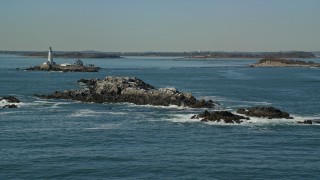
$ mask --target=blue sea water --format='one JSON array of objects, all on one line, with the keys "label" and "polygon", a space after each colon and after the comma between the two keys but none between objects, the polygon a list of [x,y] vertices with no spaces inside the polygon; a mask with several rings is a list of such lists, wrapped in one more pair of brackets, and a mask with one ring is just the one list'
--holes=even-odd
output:
[{"label": "blue sea water", "polygon": [[[30,72],[11,70],[17,68],[24,68],[42,63],[46,59],[0,55],[0,96],[13,95],[17,97],[23,102],[18,109],[0,109],[0,179],[319,179],[320,175],[320,125],[299,125],[296,121],[308,119],[320,119],[320,69],[314,68],[251,68],[246,65],[258,61],[254,59],[243,60],[225,59],[189,59],[130,57],[119,59],[84,59],[85,63],[94,64],[103,68],[99,73]],[[228,125],[221,123],[205,123],[189,119],[193,115],[201,112],[205,109],[194,109],[171,106],[167,107],[141,106],[130,104],[97,104],[63,100],[47,100],[36,98],[33,94],[44,94],[59,90],[82,88],[76,81],[81,78],[102,78],[106,76],[135,76],[156,87],[174,87],[181,91],[190,92],[198,98],[212,99],[219,104],[215,110],[229,110],[233,112],[238,108],[260,105],[269,105],[277,107],[293,115],[294,120],[252,118],[249,122],[238,125]],[[74,59],[54,59],[59,63],[72,63]],[[319,59],[312,60],[320,63]]]}]

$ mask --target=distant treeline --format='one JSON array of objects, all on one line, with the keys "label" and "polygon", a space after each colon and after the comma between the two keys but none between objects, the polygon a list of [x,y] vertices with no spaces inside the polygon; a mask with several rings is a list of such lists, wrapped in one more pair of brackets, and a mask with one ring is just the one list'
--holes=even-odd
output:
[{"label": "distant treeline", "polygon": [[[105,53],[97,53],[89,52],[91,53],[83,52],[54,52],[53,55],[56,58],[119,58],[120,56],[115,54]],[[48,56],[48,52],[26,52],[21,54],[24,56],[33,57],[46,57]]]},{"label": "distant treeline", "polygon": [[209,58],[314,58],[316,57],[313,53],[309,52],[297,51],[293,51],[295,52],[265,52],[255,53],[237,52],[222,52],[208,53],[208,55],[204,55],[205,59],[206,57]]},{"label": "distant treeline", "polygon": [[312,53],[310,52],[296,51],[293,51],[289,52],[257,52],[253,53],[249,52],[144,52],[140,53],[136,52],[121,53],[120,55],[123,56],[170,56],[174,57],[178,56],[181,57],[202,58],[313,58],[317,57]]},{"label": "distant treeline", "polygon": [[[54,58],[119,58],[122,56],[157,56],[162,57],[160,56],[174,57],[207,58],[316,58],[315,54],[308,52],[301,51],[279,52],[221,52],[211,52],[207,51],[199,52],[104,52],[92,51],[88,52],[86,51],[76,52],[72,52],[54,51]],[[47,57],[48,51],[0,51],[1,54],[11,54],[24,56],[31,57]]]}]

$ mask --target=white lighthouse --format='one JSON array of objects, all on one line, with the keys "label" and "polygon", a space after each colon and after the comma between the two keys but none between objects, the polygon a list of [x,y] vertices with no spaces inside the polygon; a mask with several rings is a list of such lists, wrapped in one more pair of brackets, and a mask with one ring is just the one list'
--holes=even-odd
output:
[{"label": "white lighthouse", "polygon": [[49,47],[48,55],[48,59],[47,64],[49,65],[53,65],[54,64],[52,54],[52,49],[53,48]]}]

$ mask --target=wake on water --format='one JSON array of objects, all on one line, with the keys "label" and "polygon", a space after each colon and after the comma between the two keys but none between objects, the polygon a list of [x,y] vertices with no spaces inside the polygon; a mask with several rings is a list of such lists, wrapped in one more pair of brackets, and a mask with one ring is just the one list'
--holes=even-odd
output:
[{"label": "wake on water", "polygon": [[98,117],[104,115],[125,115],[128,113],[124,112],[116,112],[104,111],[100,111],[88,109],[81,109],[79,110],[78,110],[69,115],[69,117]]}]

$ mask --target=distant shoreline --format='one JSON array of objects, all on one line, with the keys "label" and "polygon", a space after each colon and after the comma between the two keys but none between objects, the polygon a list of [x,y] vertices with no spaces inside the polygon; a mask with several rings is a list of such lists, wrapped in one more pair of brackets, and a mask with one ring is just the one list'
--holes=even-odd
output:
[{"label": "distant shoreline", "polygon": [[[212,52],[208,51],[204,52],[110,52],[88,51],[78,51],[80,52],[72,51],[73,52],[67,51],[54,51],[54,58],[99,58],[103,59],[104,58],[121,58],[126,56],[157,57],[176,57],[198,59],[204,59],[227,58],[245,58],[249,59],[264,58],[317,58],[316,54],[311,52],[299,51],[277,52]],[[0,51],[0,54],[6,54],[22,56],[26,57],[43,58],[47,57],[47,51]]]}]

